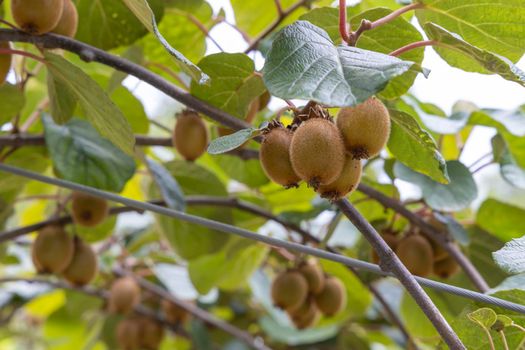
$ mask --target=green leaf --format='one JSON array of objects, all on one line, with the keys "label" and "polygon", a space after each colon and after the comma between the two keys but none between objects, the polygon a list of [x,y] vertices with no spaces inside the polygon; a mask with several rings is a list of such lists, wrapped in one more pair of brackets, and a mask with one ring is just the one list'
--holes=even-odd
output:
[{"label": "green leaf", "polygon": [[494,259],[499,266],[504,270],[512,274],[525,273],[525,237],[520,237],[522,238],[514,239],[506,244],[503,248],[493,253]]},{"label": "green leaf", "polygon": [[525,189],[525,170],[518,165],[512,154],[511,154],[505,141],[501,135],[498,134],[493,137],[491,141],[493,148],[494,157],[494,161],[499,162],[500,168],[500,173],[507,182],[513,186],[521,189]]},{"label": "green leaf", "polygon": [[426,22],[433,22],[452,32],[461,34],[464,40],[473,45],[482,49],[490,51],[508,58],[513,62],[519,60],[525,51],[525,37],[523,29],[523,18],[525,18],[525,7],[522,0],[499,0],[495,1],[477,0],[423,0],[424,8],[416,11],[416,16],[423,27]]},{"label": "green leaf", "polygon": [[497,315],[497,319],[493,326],[491,327],[492,329],[497,331],[501,331],[507,327],[511,326],[513,323],[512,319],[509,317],[505,315]]},{"label": "green leaf", "polygon": [[448,161],[446,164],[450,180],[449,184],[442,184],[437,182],[422,174],[415,172],[398,162],[394,165],[394,174],[400,179],[414,183],[421,188],[424,200],[432,209],[443,211],[457,211],[467,208],[477,195],[477,187],[469,170],[460,161]]},{"label": "green leaf", "polygon": [[119,86],[113,90],[110,95],[112,100],[118,107],[126,117],[134,133],[139,134],[147,134],[149,130],[149,125],[150,123],[146,114],[142,103],[126,88],[122,86]]},{"label": "green leaf", "polygon": [[17,115],[24,108],[25,102],[25,96],[23,90],[19,87],[15,85],[10,84],[6,82],[0,86],[0,106],[2,106],[0,109],[0,126],[9,121]]},{"label": "green leaf", "polygon": [[494,251],[501,249],[505,245],[502,241],[486,231],[477,226],[472,226],[468,228],[469,237],[471,241],[466,252],[468,257],[476,268],[484,278],[490,286],[494,286],[500,284],[507,276],[495,262],[492,255]]},{"label": "green leaf", "polygon": [[215,254],[202,256],[189,262],[188,268],[192,282],[196,289],[202,294],[206,294],[214,287],[218,287],[224,290],[234,290],[244,285],[250,277],[260,265],[265,258],[269,251],[270,247],[244,239],[236,238],[230,240],[227,245],[222,248],[221,251]]},{"label": "green leaf", "polygon": [[89,122],[93,125],[102,136],[108,139],[125,152],[129,154],[133,154],[134,140],[134,136],[131,128],[125,117],[99,85],[80,69],[73,65],[63,58],[57,55],[46,52],[45,55],[48,69],[54,80],[60,83],[68,92],[76,97],[83,109]]},{"label": "green leaf", "polygon": [[473,112],[470,117],[469,123],[475,125],[480,125],[493,127],[502,132],[507,132],[517,137],[525,136],[525,105],[524,105],[512,110],[490,109],[481,109]]},{"label": "green leaf", "polygon": [[171,46],[167,40],[163,37],[158,28],[155,14],[152,10],[147,0],[122,0],[126,5],[135,15],[148,31],[153,33],[168,52],[171,55],[176,59],[176,61],[185,72],[189,74],[192,78],[200,84],[206,83],[208,81],[209,77],[205,74],[194,64],[190,61],[182,54]]},{"label": "green leaf", "polygon": [[388,148],[396,158],[398,160],[412,169],[428,176],[435,181],[442,183],[448,183],[449,181],[446,164],[435,143],[430,134],[420,127],[415,119],[407,113],[395,110],[389,110],[392,123],[391,132],[388,144]]},{"label": "green leaf", "polygon": [[109,191],[120,192],[126,183],[133,175],[135,171],[135,163],[133,159],[114,146],[109,140],[102,138],[92,126],[84,120],[72,119],[64,125],[56,125],[49,116],[44,116],[43,120],[47,147],[53,161],[54,166],[63,179]]},{"label": "green leaf", "polygon": [[467,314],[467,317],[472,321],[476,323],[482,327],[486,329],[488,329],[496,322],[497,318],[495,311],[489,308],[482,308]]},{"label": "green leaf", "polygon": [[169,207],[176,210],[181,211],[186,211],[186,203],[183,191],[182,190],[177,182],[170,173],[165,167],[149,158],[145,158],[146,163],[150,170],[153,176],[153,178],[159,188],[163,198]]},{"label": "green leaf", "polygon": [[505,57],[494,54],[489,51],[481,49],[464,41],[462,37],[455,33],[451,33],[442,27],[432,23],[426,23],[424,26],[425,31],[431,40],[439,41],[439,45],[433,47],[440,56],[451,65],[467,71],[489,74],[497,74],[506,79],[517,83],[525,87],[525,73],[521,70]]},{"label": "green leaf", "polygon": [[55,79],[52,74],[47,74],[47,86],[50,104],[50,112],[53,119],[57,124],[64,124],[72,118],[77,104],[77,98],[66,85],[66,86],[60,81]]},{"label": "green leaf", "polygon": [[211,141],[207,149],[208,153],[213,155],[225,153],[232,150],[237,148],[253,137],[257,136],[260,129],[254,128],[246,128],[238,131],[232,134],[217,138]]},{"label": "green leaf", "polygon": [[370,51],[348,46],[335,46],[325,31],[305,21],[299,21],[279,31],[268,54],[263,71],[263,77],[266,85],[271,94],[284,99],[292,99],[296,98],[315,101],[330,106],[351,106],[362,102],[383,89],[391,79],[406,72],[414,66],[413,62],[404,61],[394,57]]},{"label": "green leaf", "polygon": [[207,56],[200,61],[198,65],[211,79],[210,85],[201,85],[194,82],[191,85],[191,93],[198,98],[238,118],[245,119],[250,103],[264,93],[265,87],[261,75],[255,71],[254,61],[244,54],[238,53],[218,53]]},{"label": "green leaf", "polygon": [[256,188],[268,183],[269,180],[263,171],[259,159],[254,159],[244,160],[238,156],[228,155],[223,155],[213,158],[217,164],[230,178],[254,188]]},{"label": "green leaf", "polygon": [[[74,0],[79,14],[80,19],[76,39],[102,49],[107,50],[121,46],[128,45],[147,34],[147,30],[135,16],[126,6],[123,1],[119,0],[94,1],[90,0]],[[157,18],[161,18],[163,13],[164,6],[162,0],[149,0],[149,4],[152,8]]]},{"label": "green leaf", "polygon": [[[517,207],[489,198],[484,202],[478,210],[476,218],[476,221],[479,226],[488,231],[500,239],[505,242],[513,238],[521,237],[525,232],[525,226],[523,220],[525,216],[525,209]],[[496,221],[495,218],[499,218]]]}]

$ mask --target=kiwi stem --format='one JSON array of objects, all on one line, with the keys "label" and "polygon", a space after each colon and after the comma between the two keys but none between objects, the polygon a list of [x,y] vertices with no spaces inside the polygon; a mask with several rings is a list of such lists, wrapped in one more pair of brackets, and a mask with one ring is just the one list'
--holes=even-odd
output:
[{"label": "kiwi stem", "polygon": [[418,48],[426,46],[434,46],[439,44],[439,42],[435,40],[426,40],[424,41],[420,41],[409,44],[395,50],[389,53],[390,56],[394,56],[396,57],[408,51]]},{"label": "kiwi stem", "polygon": [[347,16],[346,9],[346,0],[339,0],[339,31],[343,42],[348,44],[350,41],[350,36],[348,30]]},{"label": "kiwi stem", "polygon": [[46,63],[44,59],[44,58],[41,57],[25,51],[19,50],[14,49],[0,48],[0,55],[9,55],[9,54],[13,55],[17,55],[31,58],[45,64]]},{"label": "kiwi stem", "polygon": [[419,284],[414,277],[402,263],[397,256],[373,227],[352,205],[347,199],[343,199],[336,202],[337,206],[370,243],[380,258],[382,271],[393,273],[412,297],[434,326],[443,339],[452,350],[466,349],[466,348],[430,298]]}]

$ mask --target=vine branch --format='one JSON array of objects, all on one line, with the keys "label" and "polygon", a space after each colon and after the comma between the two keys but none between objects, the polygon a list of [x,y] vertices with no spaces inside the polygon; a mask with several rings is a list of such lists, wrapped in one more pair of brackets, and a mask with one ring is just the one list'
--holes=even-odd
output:
[{"label": "vine branch", "polygon": [[389,53],[390,56],[394,56],[396,57],[408,51],[418,48],[428,46],[434,46],[439,44],[439,42],[435,40],[427,40],[423,41],[420,41],[408,44]]}]

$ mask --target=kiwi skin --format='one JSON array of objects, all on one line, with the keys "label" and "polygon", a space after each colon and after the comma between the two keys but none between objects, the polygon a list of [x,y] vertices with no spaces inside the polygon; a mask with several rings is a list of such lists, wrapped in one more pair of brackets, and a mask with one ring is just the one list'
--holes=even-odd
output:
[{"label": "kiwi skin", "polygon": [[108,303],[109,311],[113,313],[126,314],[132,311],[134,307],[140,303],[141,293],[140,288],[136,281],[131,277],[121,277],[114,281],[110,289],[110,295]]},{"label": "kiwi skin", "polygon": [[291,131],[281,126],[272,129],[264,135],[260,151],[260,163],[266,175],[274,182],[287,188],[296,187],[298,183],[301,180],[295,172],[291,163],[289,150],[293,135]]},{"label": "kiwi skin", "polygon": [[305,262],[299,266],[299,271],[305,278],[307,280],[309,292],[313,294],[317,294],[321,292],[324,286],[325,281],[325,277],[323,272],[321,268],[315,260]]},{"label": "kiwi skin", "polygon": [[[0,86],[5,82],[10,69],[11,69],[12,59],[12,55],[10,54],[0,54]],[[9,42],[0,42],[0,49],[10,49],[11,47]]]},{"label": "kiwi skin", "polygon": [[64,0],[63,11],[59,21],[52,31],[53,33],[69,37],[74,38],[77,31],[78,23],[78,12],[76,7],[72,0]]},{"label": "kiwi skin", "polygon": [[136,318],[126,318],[119,322],[116,328],[116,339],[120,350],[139,350],[141,346],[142,330],[140,319]]},{"label": "kiwi skin", "polygon": [[91,246],[80,239],[76,237],[75,241],[75,245],[73,257],[70,263],[63,273],[64,278],[74,285],[79,286],[85,285],[92,281],[96,275],[98,271],[97,257]]},{"label": "kiwi skin", "polygon": [[409,235],[399,241],[395,251],[399,258],[402,262],[412,274],[422,277],[426,277],[432,274],[434,258],[432,247],[428,240],[424,236],[418,235]]},{"label": "kiwi skin", "polygon": [[456,261],[453,257],[449,256],[445,258],[434,262],[433,267],[433,273],[437,276],[443,279],[446,279],[454,275],[459,272],[460,268],[459,264]]},{"label": "kiwi skin", "polygon": [[164,334],[164,328],[157,322],[149,318],[144,318],[146,317],[140,319],[142,337],[140,342],[143,349],[150,350],[156,350],[159,346],[162,341]]},{"label": "kiwi skin", "polygon": [[302,274],[297,271],[289,270],[278,275],[272,283],[271,292],[272,300],[276,306],[291,313],[300,308],[307,298],[308,292],[308,283]]},{"label": "kiwi skin", "polygon": [[303,329],[311,327],[316,323],[320,315],[320,313],[315,303],[312,298],[308,298],[299,309],[292,313],[291,312],[287,313],[294,324],[298,329]]},{"label": "kiwi skin", "polygon": [[319,186],[317,190],[321,197],[329,199],[331,201],[336,201],[344,197],[356,189],[360,181],[362,172],[362,165],[360,160],[356,160],[347,155],[343,169],[339,177],[334,182],[324,185]]},{"label": "kiwi skin", "polygon": [[44,227],[38,234],[33,244],[32,248],[33,250],[32,255],[35,262],[35,266],[39,272],[48,273],[59,273],[65,270],[72,260],[74,251],[74,243],[72,237],[66,232],[62,226],[57,226],[53,225]]},{"label": "kiwi skin", "polygon": [[165,317],[170,323],[179,324],[186,322],[189,318],[189,313],[184,309],[174,303],[173,303],[168,300],[164,299],[162,302],[162,309],[164,313]]},{"label": "kiwi skin", "polygon": [[101,223],[107,218],[109,210],[108,202],[104,199],[93,196],[80,192],[73,192],[71,200],[72,201],[71,212],[73,220],[76,224],[87,227],[94,227]]},{"label": "kiwi skin", "polygon": [[347,300],[346,289],[343,283],[337,278],[333,276],[326,277],[325,285],[323,289],[319,294],[315,296],[315,301],[317,306],[324,316],[330,317],[333,316],[343,310],[346,306]]},{"label": "kiwi skin", "polygon": [[12,16],[16,23],[22,30],[31,34],[40,35],[49,32],[55,28],[61,17],[64,6],[64,0],[11,0],[11,6]]},{"label": "kiwi skin", "polygon": [[315,189],[322,185],[328,184],[333,182],[338,178],[342,171],[345,163],[345,150],[342,138],[337,128],[331,119],[323,118],[311,118],[301,123],[294,133],[290,147],[290,157],[292,166],[296,174],[309,185]]},{"label": "kiwi skin", "polygon": [[193,161],[200,157],[206,150],[208,145],[209,137],[207,128],[204,122],[197,112],[189,110],[186,110],[178,116],[172,137],[173,139],[173,143],[178,152],[188,161]]},{"label": "kiwi skin", "polygon": [[[398,237],[391,233],[382,233],[381,235],[383,239],[392,250],[395,251],[398,243],[399,241]],[[380,260],[380,259],[378,255],[374,249],[372,247],[371,252],[371,258],[373,263],[378,264]]]},{"label": "kiwi skin", "polygon": [[387,143],[389,137],[391,124],[388,111],[381,101],[373,96],[364,102],[353,107],[346,107],[339,110],[337,117],[337,125],[342,134],[347,152],[352,155],[354,159],[367,159],[378,155]]}]

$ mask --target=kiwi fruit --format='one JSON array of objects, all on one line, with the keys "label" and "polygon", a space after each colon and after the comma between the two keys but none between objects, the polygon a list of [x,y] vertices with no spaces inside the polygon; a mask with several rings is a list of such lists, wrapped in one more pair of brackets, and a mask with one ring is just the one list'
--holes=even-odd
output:
[{"label": "kiwi fruit", "polygon": [[[448,257],[448,253],[443,247],[440,243],[433,239],[432,237],[428,236],[428,240],[432,247],[434,255],[434,260],[436,261],[444,259]],[[448,231],[447,226],[436,218],[432,216],[428,220],[427,222],[442,235],[446,235]]]},{"label": "kiwi fruit", "polygon": [[295,172],[292,166],[289,152],[293,134],[290,130],[279,125],[270,129],[263,137],[263,139],[260,150],[260,163],[266,175],[274,182],[287,188],[297,186],[300,179]]},{"label": "kiwi fruit", "polygon": [[346,156],[345,164],[341,173],[337,179],[333,182],[328,184],[319,186],[317,191],[322,198],[328,199],[331,201],[337,201],[356,189],[361,179],[362,168],[361,161],[354,159],[350,156]]},{"label": "kiwi fruit", "polygon": [[66,232],[62,226],[52,225],[43,228],[38,234],[32,246],[32,254],[36,269],[40,272],[45,273],[59,273],[65,270],[72,260],[74,251],[74,243],[72,237]]},{"label": "kiwi fruit", "polygon": [[176,304],[164,299],[162,302],[162,309],[164,313],[166,319],[171,323],[177,324],[181,324],[187,321],[189,317],[189,313],[187,311]]},{"label": "kiwi fruit", "polygon": [[424,237],[420,235],[409,235],[400,240],[395,251],[397,255],[402,262],[412,274],[422,277],[429,276],[432,272],[434,259],[432,247],[428,240]]},{"label": "kiwi fruit", "polygon": [[132,277],[127,276],[125,277],[121,277],[114,281],[110,289],[110,295],[108,303],[109,311],[113,313],[126,314],[132,311],[134,307],[140,303],[141,293],[140,287]]},{"label": "kiwi fruit", "polygon": [[357,106],[341,108],[337,116],[337,125],[342,134],[347,152],[355,159],[367,159],[378,155],[386,144],[388,140],[390,132],[390,117],[387,109],[379,99],[372,97]]},{"label": "kiwi fruit", "polygon": [[[382,233],[381,236],[383,239],[392,250],[395,251],[399,240],[394,234],[390,233]],[[374,249],[372,247],[371,252],[371,258],[373,263],[378,264],[380,260],[378,255]]]},{"label": "kiwi fruit", "polygon": [[164,329],[161,324],[149,318],[140,318],[141,331],[142,335],[141,340],[141,345],[143,349],[150,350],[157,350],[164,336]]},{"label": "kiwi fruit", "polygon": [[[5,82],[10,69],[11,69],[12,59],[12,55],[10,54],[0,54],[0,85],[1,85]],[[10,49],[11,47],[9,42],[0,42],[0,49]]]},{"label": "kiwi fruit", "polygon": [[312,298],[308,298],[299,309],[292,313],[288,313],[290,317],[296,328],[301,329],[312,327],[317,321],[319,319],[320,313],[315,303]]},{"label": "kiwi fruit", "polygon": [[443,279],[447,279],[457,273],[460,269],[459,265],[453,257],[449,256],[445,258],[434,262],[433,267],[433,271],[435,275]]},{"label": "kiwi fruit", "polygon": [[93,280],[98,271],[97,257],[91,246],[87,244],[77,237],[75,241],[73,257],[69,265],[63,272],[63,277],[72,284],[78,286],[82,286],[87,284]]},{"label": "kiwi fruit", "polygon": [[119,322],[116,328],[116,338],[119,349],[124,350],[140,350],[141,346],[142,330],[142,325],[139,318],[126,318]]},{"label": "kiwi fruit", "polygon": [[73,38],[76,33],[78,25],[78,12],[76,7],[72,0],[64,0],[64,2],[62,14],[57,24],[52,31],[53,33]]},{"label": "kiwi fruit", "polygon": [[18,26],[24,31],[33,34],[39,35],[49,32],[57,26],[62,14],[64,6],[64,0],[11,0],[11,9],[13,18]]},{"label": "kiwi fruit", "polygon": [[305,277],[300,272],[292,270],[288,270],[278,275],[273,282],[271,288],[271,294],[274,305],[289,312],[293,312],[301,307],[301,306],[306,300],[308,293],[308,283]]},{"label": "kiwi fruit", "polygon": [[303,263],[299,267],[299,271],[305,278],[308,284],[308,288],[309,292],[313,294],[317,294],[321,292],[324,286],[325,280],[324,274],[321,268],[315,260],[311,260]]},{"label": "kiwi fruit", "polygon": [[271,99],[271,94],[266,90],[264,93],[259,96],[258,111],[262,111],[263,109],[267,107]]},{"label": "kiwi fruit", "polygon": [[72,197],[72,203],[71,212],[73,220],[76,224],[87,227],[94,227],[101,223],[107,218],[109,210],[108,202],[104,199],[86,194],[81,192],[73,192]]},{"label": "kiwi fruit", "polygon": [[341,280],[333,276],[328,276],[325,280],[325,284],[323,290],[319,294],[315,296],[315,302],[318,308],[324,316],[330,317],[333,316],[342,310],[346,307],[347,299],[346,289],[344,285]]},{"label": "kiwi fruit", "polygon": [[292,166],[296,174],[309,185],[315,189],[322,185],[328,184],[334,182],[338,178],[342,171],[345,163],[345,151],[343,141],[339,132],[332,120],[320,117],[309,119],[301,123],[294,132],[290,146],[290,157]]},{"label": "kiwi fruit", "polygon": [[173,143],[178,152],[188,161],[193,161],[200,157],[207,149],[209,136],[207,128],[203,120],[196,111],[186,110],[180,114],[177,119],[173,134]]}]

